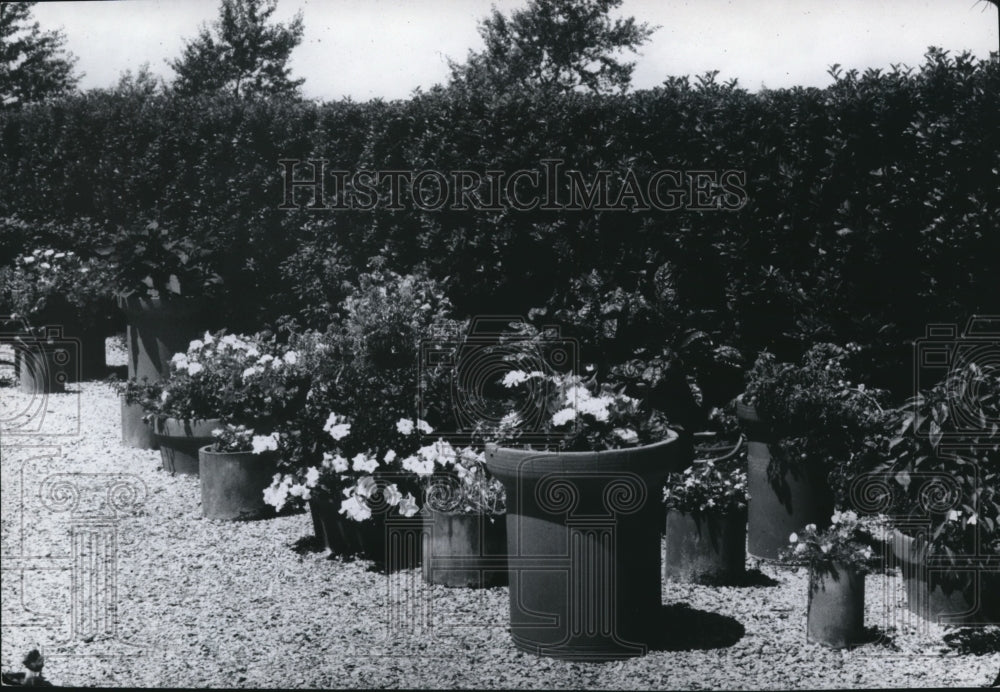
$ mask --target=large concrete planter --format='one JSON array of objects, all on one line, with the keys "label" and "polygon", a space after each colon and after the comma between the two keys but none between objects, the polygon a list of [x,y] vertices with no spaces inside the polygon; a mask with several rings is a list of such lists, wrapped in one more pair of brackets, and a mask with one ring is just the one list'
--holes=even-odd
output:
[{"label": "large concrete planter", "polygon": [[770,560],[778,560],[781,549],[787,547],[789,535],[800,530],[808,524],[815,524],[821,529],[828,526],[834,509],[834,496],[826,481],[825,469],[805,465],[805,469],[788,471],[775,480],[769,477],[768,468],[771,463],[773,439],[766,424],[753,407],[737,400],[737,415],[747,437],[748,477],[748,553],[754,557]]},{"label": "large concrete planter", "polygon": [[828,570],[810,569],[807,621],[807,640],[835,648],[847,648],[863,642],[864,632],[865,575],[852,566],[841,563],[833,563]]},{"label": "large concrete planter", "polygon": [[244,520],[265,518],[273,515],[273,511],[263,498],[263,492],[269,486],[276,471],[276,460],[272,454],[255,454],[251,452],[213,452],[210,445],[199,448],[199,471],[202,513],[205,518],[227,520]]},{"label": "large concrete planter", "polygon": [[189,343],[205,330],[203,302],[186,298],[162,299],[133,295],[119,296],[119,306],[126,316],[127,325],[126,336],[128,351],[128,376],[139,381],[145,379],[151,382],[165,379],[169,374],[169,363],[175,353],[187,351]]},{"label": "large concrete planter", "polygon": [[691,461],[691,445],[675,436],[645,447],[599,452],[544,452],[487,446],[486,461],[489,472],[504,484],[507,500],[507,532],[510,591],[510,630],[515,647],[530,653],[558,658],[597,661],[643,655],[662,624],[657,616],[662,612],[660,537],[662,518],[661,488],[668,472],[683,470]]}]

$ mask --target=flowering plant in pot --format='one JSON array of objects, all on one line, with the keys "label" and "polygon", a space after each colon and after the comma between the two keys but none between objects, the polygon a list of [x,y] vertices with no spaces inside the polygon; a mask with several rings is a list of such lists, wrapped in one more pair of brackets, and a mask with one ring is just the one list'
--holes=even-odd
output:
[{"label": "flowering plant in pot", "polygon": [[[663,413],[624,393],[624,385],[598,381],[595,370],[585,368],[585,374],[512,369],[503,376],[502,385],[514,392],[508,414],[482,428],[487,439],[486,458],[488,470],[504,484],[507,500],[508,568],[510,572],[511,635],[517,648],[533,653],[571,659],[600,660],[645,654],[649,640],[660,626],[660,528],[663,516],[657,499],[666,474],[690,464],[690,446],[683,444]],[[568,545],[572,551],[569,578],[555,583],[536,570],[521,568],[522,561],[565,554]],[[588,583],[587,597],[571,608],[577,583]],[[539,613],[553,616],[548,624],[538,621]],[[590,632],[580,621],[599,621]]]},{"label": "flowering plant in pot", "polygon": [[161,445],[165,468],[176,472],[197,473],[199,448],[212,441],[212,431],[224,422],[252,427],[259,434],[270,434],[277,426],[305,403],[309,377],[299,365],[297,351],[277,343],[273,336],[263,333],[251,337],[229,334],[223,330],[215,333],[205,332],[203,338],[191,341],[186,351],[174,354],[169,363],[169,378],[145,390],[141,403],[152,422]]},{"label": "flowering plant in pot", "polygon": [[668,476],[663,492],[666,515],[666,550],[664,572],[668,579],[701,583],[722,583],[738,581],[744,573],[745,559],[747,485],[745,448],[739,443],[727,456],[697,460],[682,473],[673,473]]},{"label": "flowering plant in pot", "polygon": [[1000,622],[1000,583],[995,570],[975,555],[1000,555],[1000,365],[967,361],[952,369],[944,378],[891,412],[881,433],[874,438],[870,475],[881,492],[878,509],[889,514],[895,527],[892,546],[907,585],[909,608],[928,618],[946,617],[952,623]]},{"label": "flowering plant in pot", "polygon": [[263,494],[270,482],[276,466],[275,453],[278,447],[278,433],[262,435],[243,425],[226,423],[212,430],[213,441],[199,449],[199,472],[203,514],[206,518],[227,520],[260,518],[270,514],[270,507],[264,500]]},{"label": "flowering plant in pot", "polygon": [[43,333],[37,330],[45,325],[61,328],[61,333],[54,340],[56,345],[76,338],[80,342],[66,351],[72,357],[61,366],[70,381],[102,376],[105,366],[104,340],[114,308],[108,288],[106,263],[96,258],[83,258],[71,250],[58,250],[54,248],[37,248],[30,253],[16,258],[11,266],[0,268],[0,301],[4,311],[25,321],[31,327],[24,335],[25,345],[34,344],[44,349]]},{"label": "flowering plant in pot", "polygon": [[800,531],[789,536],[790,545],[780,553],[786,561],[796,566],[805,565],[809,568],[807,639],[842,649],[862,642],[864,633],[865,574],[879,567],[883,562],[881,548],[885,528],[881,517],[860,517],[853,511],[835,511],[830,518],[828,529],[819,530],[815,524],[809,524]]},{"label": "flowering plant in pot", "polygon": [[778,362],[770,353],[762,353],[748,374],[745,393],[737,401],[737,414],[748,438],[748,457],[750,502],[748,512],[748,551],[757,557],[775,560],[788,534],[812,523],[822,526],[829,520],[835,504],[847,504],[849,484],[867,447],[867,439],[881,424],[885,414],[880,403],[886,393],[853,383],[848,359],[860,349],[853,345],[817,344],[808,350],[798,364]]}]

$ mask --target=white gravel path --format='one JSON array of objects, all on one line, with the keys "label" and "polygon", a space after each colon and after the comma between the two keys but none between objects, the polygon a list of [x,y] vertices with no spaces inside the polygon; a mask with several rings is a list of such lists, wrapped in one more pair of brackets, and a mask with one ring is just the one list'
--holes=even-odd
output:
[{"label": "white gravel path", "polygon": [[[159,452],[128,449],[120,443],[119,403],[110,388],[102,383],[82,383],[64,394],[35,399],[12,388],[0,389],[2,476],[3,602],[2,669],[20,671],[23,654],[37,645],[47,658],[45,675],[56,684],[123,686],[533,688],[717,689],[983,686],[1000,671],[1000,653],[959,654],[943,640],[948,629],[909,615],[897,577],[868,577],[867,624],[880,629],[885,639],[848,651],[835,651],[805,642],[806,573],[759,567],[776,585],[727,588],[664,584],[664,601],[672,616],[672,646],[637,659],[601,664],[564,662],[517,653],[507,636],[507,589],[471,590],[424,586],[416,569],[389,578],[368,570],[366,562],[343,562],[293,547],[313,531],[307,513],[248,523],[213,522],[200,518],[198,479],[170,476],[160,469]],[[114,477],[93,474],[117,474],[145,492],[133,510],[119,511],[112,521],[118,548],[107,572],[116,576],[117,631],[88,642],[72,638],[70,551],[72,526],[111,511],[102,490]],[[43,483],[57,473],[88,474],[72,479],[81,490],[75,513],[42,504]],[[430,625],[417,627],[414,614],[403,619],[405,630],[386,635],[391,603],[426,605]],[[977,641],[996,634],[994,629],[971,633]],[[40,423],[41,431],[23,435],[27,425]]]}]

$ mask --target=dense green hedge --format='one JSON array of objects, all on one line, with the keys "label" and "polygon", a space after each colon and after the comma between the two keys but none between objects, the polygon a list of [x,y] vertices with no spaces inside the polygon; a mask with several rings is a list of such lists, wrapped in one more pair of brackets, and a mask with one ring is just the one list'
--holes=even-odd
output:
[{"label": "dense green hedge", "polygon": [[[709,79],[668,81],[661,88],[620,96],[521,96],[502,99],[457,90],[435,89],[405,101],[312,103],[247,102],[99,91],[0,115],[1,217],[67,224],[88,216],[96,228],[112,228],[152,216],[226,239],[221,266],[234,307],[228,311],[238,329],[289,314],[317,324],[338,299],[341,286],[380,253],[389,269],[406,272],[421,264],[447,284],[458,313],[526,313],[534,307],[584,341],[592,359],[622,361],[638,346],[658,346],[687,328],[698,328],[750,355],[765,346],[789,357],[816,340],[856,341],[868,347],[872,376],[898,388],[907,385],[910,340],[923,334],[927,322],[962,322],[972,312],[998,312],[1000,269],[1000,64],[931,51],[920,69],[840,74],[827,89],[767,90],[754,94]],[[746,205],[736,211],[421,211],[408,202],[404,210],[283,211],[281,159],[324,158],[329,170],[539,170],[543,159],[559,158],[588,177],[609,168],[619,181],[630,168],[644,184],[658,169],[746,171]],[[0,263],[36,240],[11,233],[0,244]],[[86,237],[61,238],[86,251]]]}]

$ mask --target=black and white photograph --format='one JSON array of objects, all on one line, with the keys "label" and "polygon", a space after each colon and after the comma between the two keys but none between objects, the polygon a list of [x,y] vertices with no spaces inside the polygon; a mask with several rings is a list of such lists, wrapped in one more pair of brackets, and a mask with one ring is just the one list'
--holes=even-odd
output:
[{"label": "black and white photograph", "polygon": [[0,3],[0,664],[3,686],[280,689],[758,690],[1000,687],[1000,0],[64,0]]}]

